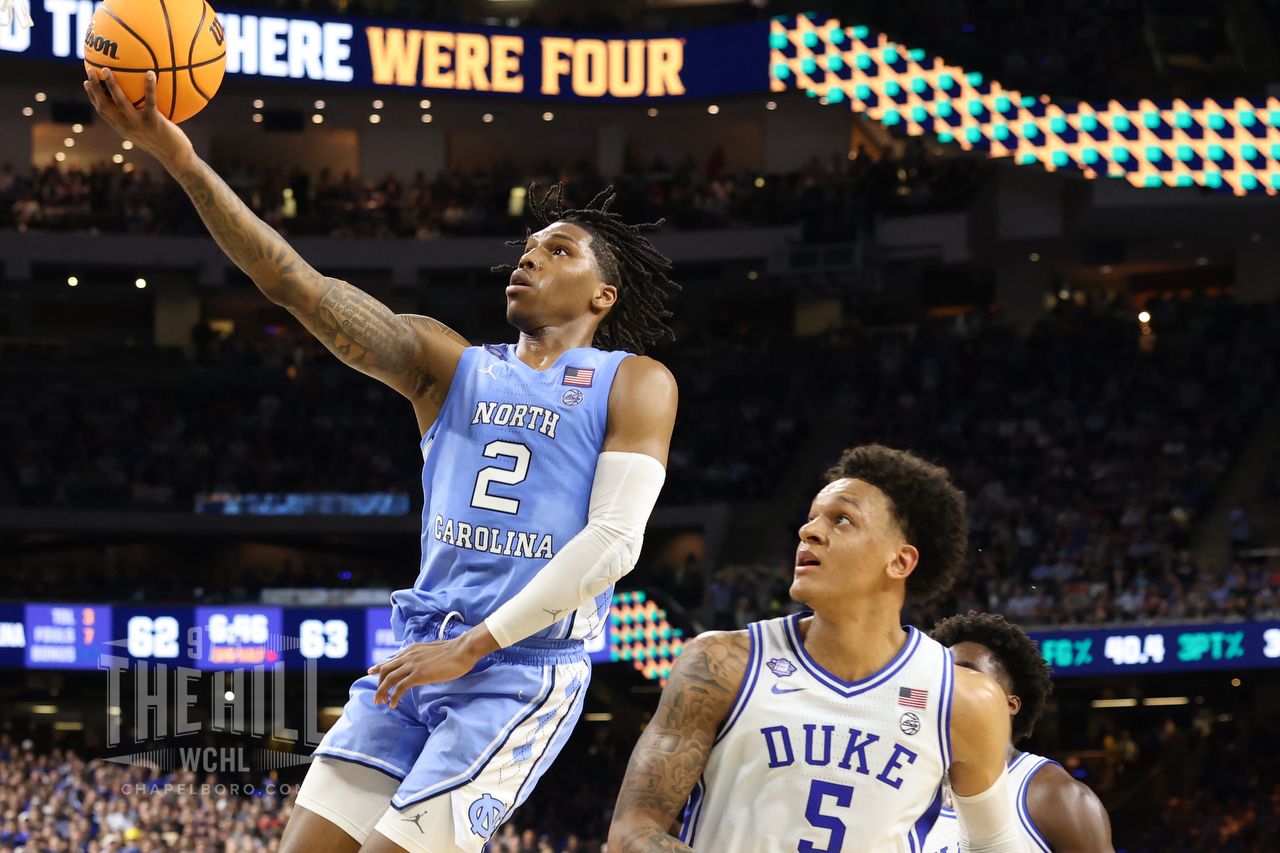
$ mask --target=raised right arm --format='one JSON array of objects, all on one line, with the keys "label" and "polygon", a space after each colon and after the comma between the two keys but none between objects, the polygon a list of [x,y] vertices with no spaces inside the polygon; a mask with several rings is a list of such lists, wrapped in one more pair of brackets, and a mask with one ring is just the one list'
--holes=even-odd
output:
[{"label": "raised right arm", "polygon": [[714,632],[700,635],[685,646],[672,671],[655,714],[641,736],[631,756],[616,805],[608,839],[609,850],[624,853],[691,853],[691,848],[668,834],[704,769],[720,727],[731,710],[744,677],[750,642],[746,631]]},{"label": "raised right arm", "polygon": [[214,171],[196,155],[187,136],[155,108],[155,76],[148,71],[144,109],[134,109],[109,70],[99,82],[91,71],[85,89],[98,112],[118,133],[155,157],[184,188],[218,245],[272,302],[286,308],[335,355],[351,366],[389,385],[415,402],[421,422],[425,413],[433,420],[467,341],[432,318],[396,314],[373,297],[343,281],[323,276],[298,255],[278,233],[255,215]]}]

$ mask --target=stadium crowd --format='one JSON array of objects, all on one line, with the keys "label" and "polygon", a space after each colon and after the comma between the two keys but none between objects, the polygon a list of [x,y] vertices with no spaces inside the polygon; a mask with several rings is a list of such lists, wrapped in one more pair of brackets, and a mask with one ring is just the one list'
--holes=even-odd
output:
[{"label": "stadium crowd", "polygon": [[[632,163],[614,183],[619,197],[614,207],[630,221],[652,221],[665,217],[672,228],[693,229],[804,223],[807,238],[819,241],[852,240],[858,226],[868,224],[872,212],[946,209],[964,202],[976,189],[981,169],[974,159],[932,158],[917,139],[897,158],[867,154],[842,163],[814,163],[800,172],[775,176],[727,172],[722,150],[701,165],[691,160],[669,165],[660,158],[644,165]],[[454,171],[433,177],[420,173],[406,183],[391,175],[364,180],[323,170],[316,176],[232,164],[224,170],[229,184],[254,211],[287,236],[306,236],[431,239],[451,235],[508,235],[522,231],[521,214],[511,215],[512,190],[522,191],[531,183],[566,182],[571,203],[584,204],[607,184],[589,164],[551,164],[525,175],[508,162],[479,173]],[[200,236],[206,233],[184,193],[168,175],[104,165],[33,168],[20,174],[8,165],[0,166],[0,229]]]},{"label": "stadium crowd", "polygon": [[[31,739],[17,743],[7,732],[0,735],[0,852],[30,853],[276,853],[293,807],[302,774],[201,774],[111,763],[57,745],[37,748]],[[1044,740],[1043,731],[1026,747],[1056,757],[1100,794],[1111,813],[1116,849],[1137,853],[1260,853],[1273,850],[1280,839],[1280,721],[1260,703],[1258,713],[1237,717],[1206,705],[1178,717],[1152,717],[1130,729],[1117,729],[1123,717],[1094,711],[1086,742],[1062,749]],[[623,729],[583,723],[544,782],[491,840],[486,853],[600,853],[633,734]],[[1091,756],[1106,755],[1101,764]]]},{"label": "stadium crowd", "polygon": [[[1097,623],[1155,618],[1272,619],[1280,610],[1280,573],[1262,563],[1239,561],[1229,566],[1201,566],[1189,554],[1191,528],[1208,507],[1217,484],[1258,412],[1275,404],[1275,339],[1280,313],[1173,300],[1148,304],[1161,340],[1145,353],[1134,321],[1072,308],[1042,323],[1025,340],[997,327],[971,335],[925,334],[913,341],[890,336],[864,337],[831,354],[830,375],[839,375],[854,404],[849,443],[875,441],[911,449],[948,467],[967,494],[971,525],[971,565],[945,599],[908,611],[922,627],[956,611],[994,610],[1025,624]],[[703,604],[719,627],[741,627],[746,621],[788,610],[793,526],[779,531],[777,556],[757,564],[723,567],[714,575]],[[1237,548],[1251,544],[1251,525],[1241,509],[1232,519]]]},{"label": "stadium crowd", "polygon": [[[1278,311],[1172,301],[1149,303],[1159,341],[1148,353],[1127,309],[1119,315],[1074,308],[1046,319],[1025,339],[1002,327],[921,326],[917,336],[844,332],[816,347],[790,341],[766,350],[664,355],[684,390],[663,501],[672,504],[768,499],[794,452],[821,417],[847,417],[848,444],[876,440],[913,450],[948,466],[968,496],[971,522],[971,566],[946,598],[910,613],[920,625],[968,608],[997,610],[1024,624],[1091,623],[1158,618],[1269,618],[1280,612],[1280,572],[1243,559],[1228,566],[1201,565],[1189,556],[1190,535],[1256,415],[1274,401]],[[328,491],[402,493],[420,505],[416,432],[409,408],[393,393],[295,342],[267,339],[265,354],[228,342],[208,363],[174,370],[164,382],[96,376],[92,381],[14,373],[0,390],[0,469],[21,506],[74,508],[131,507],[190,511],[196,494]],[[681,591],[682,603],[709,611],[717,627],[731,627],[787,609],[794,525],[779,522],[775,555],[751,566],[714,566],[702,602]],[[1238,546],[1250,545],[1251,524],[1241,511],[1232,523]]]}]

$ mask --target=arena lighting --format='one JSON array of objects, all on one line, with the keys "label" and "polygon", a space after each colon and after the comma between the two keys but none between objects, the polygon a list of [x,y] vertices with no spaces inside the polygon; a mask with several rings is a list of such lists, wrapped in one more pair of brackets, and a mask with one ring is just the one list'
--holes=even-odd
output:
[{"label": "arena lighting", "polygon": [[1190,704],[1190,698],[1185,696],[1175,697],[1150,697],[1143,700],[1143,706],[1177,706]]},{"label": "arena lighting", "polygon": [[54,705],[31,705],[31,712],[34,714],[54,714],[58,713],[58,706]]},{"label": "arena lighting", "polygon": [[132,142],[128,140],[124,140],[121,147],[125,150],[132,150],[134,146]]},{"label": "arena lighting", "polygon": [[1133,698],[1127,698],[1123,699],[1099,699],[1091,701],[1091,707],[1096,709],[1109,708],[1134,707],[1138,706],[1138,700]]},{"label": "arena lighting", "polygon": [[369,123],[376,124],[380,123],[381,119],[380,115],[375,113],[369,116]]},{"label": "arena lighting", "polygon": [[750,280],[757,280],[759,276],[758,271],[752,270],[747,273],[747,278]]},{"label": "arena lighting", "polygon": [[766,109],[771,111],[776,110],[778,104],[774,101],[768,101],[766,104]]},{"label": "arena lighting", "polygon": [[112,162],[116,164],[121,164],[124,160],[124,156],[118,153],[112,156]]},{"label": "arena lighting", "polygon": [[62,162],[66,160],[66,153],[60,151],[55,154],[55,161]]},{"label": "arena lighting", "polygon": [[235,700],[235,696],[234,692],[227,690],[229,691],[224,692],[224,701],[230,702]]},{"label": "arena lighting", "polygon": [[1146,311],[1139,312],[1138,318],[1141,323],[1147,323],[1150,321],[1151,317],[1150,313]]},{"label": "arena lighting", "polygon": [[252,117],[253,122],[257,123],[261,123],[263,120],[263,116],[259,113],[255,113]]},{"label": "arena lighting", "polygon": [[1204,266],[1208,265],[1209,261],[1207,257],[1200,256],[1196,258],[1195,263],[1198,266]]},{"label": "arena lighting", "polygon": [[55,721],[53,724],[53,730],[58,731],[82,731],[84,727],[83,722],[75,721]]},{"label": "arena lighting", "polygon": [[321,110],[325,108],[325,101],[321,100],[314,101],[314,108],[317,110]]},{"label": "arena lighting", "polygon": [[135,280],[135,287],[139,289],[145,289],[147,285],[147,281],[143,278],[139,278]]},{"label": "arena lighting", "polygon": [[72,287],[78,286],[79,282],[78,278],[75,276],[70,276],[67,280],[67,284]]},{"label": "arena lighting", "polygon": [[1100,272],[1104,274],[1109,274],[1113,272],[1113,266],[1109,265],[1102,265],[1100,268]]},{"label": "arena lighting", "polygon": [[1070,291],[1064,288],[1059,291],[1057,295],[1060,300],[1065,301],[1069,299],[1071,295]]},{"label": "arena lighting", "polygon": [[657,108],[650,108],[647,112],[648,117],[655,117],[659,114]]},{"label": "arena lighting", "polygon": [[612,713],[608,712],[600,712],[596,713],[586,713],[582,715],[583,722],[608,722],[612,721],[613,717]]},{"label": "arena lighting", "polygon": [[34,109],[30,107],[23,107],[22,114],[27,117],[30,117],[34,115]]},{"label": "arena lighting", "polygon": [[42,92],[37,92],[34,97],[37,102],[42,102],[46,101],[47,97],[46,93]]},{"label": "arena lighting", "polygon": [[110,716],[119,716],[122,714],[122,710],[120,706],[108,706],[107,711]]},{"label": "arena lighting", "polygon": [[134,165],[131,163],[125,163],[121,169],[126,173],[131,173],[134,169]]},{"label": "arena lighting", "polygon": [[486,123],[491,123],[494,119],[494,115],[487,113],[482,116],[482,121]]},{"label": "arena lighting", "polygon": [[264,109],[264,101],[261,99],[255,99],[253,102],[253,107],[256,109]]},{"label": "arena lighting", "polygon": [[1234,687],[1238,687],[1241,686],[1241,680],[1238,678],[1233,678],[1231,681],[1231,685]]},{"label": "arena lighting", "polygon": [[549,122],[554,119],[554,114],[549,111],[543,113],[542,118],[544,121]]},{"label": "arena lighting", "polygon": [[377,99],[372,102],[373,109],[378,110],[382,109],[384,107],[384,103],[381,99]]},{"label": "arena lighting", "polygon": [[757,188],[761,188],[765,186],[766,181],[762,176],[755,178],[754,184]]},{"label": "arena lighting", "polygon": [[424,110],[431,109],[431,101],[427,99],[424,99],[419,102],[419,107]]},{"label": "arena lighting", "polygon": [[73,133],[78,134],[84,132],[84,128],[83,124],[77,123],[72,126]]},{"label": "arena lighting", "polygon": [[1028,259],[1032,262],[1037,262],[1041,259],[1039,253],[1031,252]]},{"label": "arena lighting", "polygon": [[707,112],[712,115],[715,115],[719,113],[720,109],[718,105],[712,104],[707,107]]},{"label": "arena lighting", "polygon": [[314,114],[311,119],[314,124],[318,124],[322,123],[324,119],[322,115],[318,113]]},{"label": "arena lighting", "polygon": [[75,141],[73,137],[68,137],[64,139],[64,146],[69,148],[75,146]]},{"label": "arena lighting", "polygon": [[838,20],[813,13],[770,21],[770,90],[800,89],[811,97],[841,103],[907,135],[937,134],[938,141],[985,152],[992,157],[1013,157],[1018,165],[1039,164],[1049,171],[1074,170],[1088,178],[1121,177],[1136,187],[1201,186],[1235,195],[1280,193],[1280,98],[1251,99],[1243,98],[1156,101],[1141,99],[1132,107],[1115,100],[1096,103],[1059,103],[1011,89],[916,48],[908,48],[862,26],[843,26]]},{"label": "arena lighting", "polygon": [[433,119],[432,115],[428,113],[424,113],[421,118],[423,123],[431,123]]}]

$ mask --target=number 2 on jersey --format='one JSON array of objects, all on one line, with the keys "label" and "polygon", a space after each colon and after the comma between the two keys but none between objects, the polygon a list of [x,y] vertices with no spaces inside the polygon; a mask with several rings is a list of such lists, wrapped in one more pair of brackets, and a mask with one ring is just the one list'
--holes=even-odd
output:
[{"label": "number 2 on jersey", "polygon": [[490,482],[506,485],[515,485],[524,481],[527,477],[531,456],[531,452],[527,446],[517,443],[498,440],[485,445],[483,455],[489,458],[501,458],[512,459],[515,464],[514,470],[492,466],[481,469],[478,473],[471,502],[472,507],[486,509],[509,514],[518,514],[520,500],[488,494],[488,490]]},{"label": "number 2 on jersey", "polygon": [[837,807],[846,808],[851,805],[854,787],[831,783],[816,779],[811,781],[811,787],[805,814],[811,825],[817,828],[829,830],[830,836],[826,847],[821,849],[808,840],[800,840],[798,847],[799,853],[841,853],[847,826],[837,817],[821,813],[825,797],[833,797]]}]

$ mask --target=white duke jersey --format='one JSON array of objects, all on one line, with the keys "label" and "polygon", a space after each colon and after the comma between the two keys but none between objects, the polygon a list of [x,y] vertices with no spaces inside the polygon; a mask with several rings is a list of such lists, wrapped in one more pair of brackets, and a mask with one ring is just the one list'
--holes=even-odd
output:
[{"label": "white duke jersey", "polygon": [[[1008,784],[1013,802],[1013,810],[1017,816],[1024,849],[1030,853],[1053,853],[1032,819],[1027,808],[1027,792],[1032,778],[1045,764],[1056,763],[1050,759],[1023,751],[1008,766]],[[958,823],[954,810],[944,806],[938,820],[929,834],[924,849],[925,853],[961,853]]]},{"label": "white duke jersey", "polygon": [[742,687],[710,754],[705,771],[689,797],[680,839],[702,853],[922,853],[923,843],[941,810],[942,780],[951,762],[950,715],[955,674],[951,651],[911,627],[902,651],[878,673],[856,682],[846,682],[825,671],[805,651],[799,629],[800,614],[749,625],[750,652]]}]

